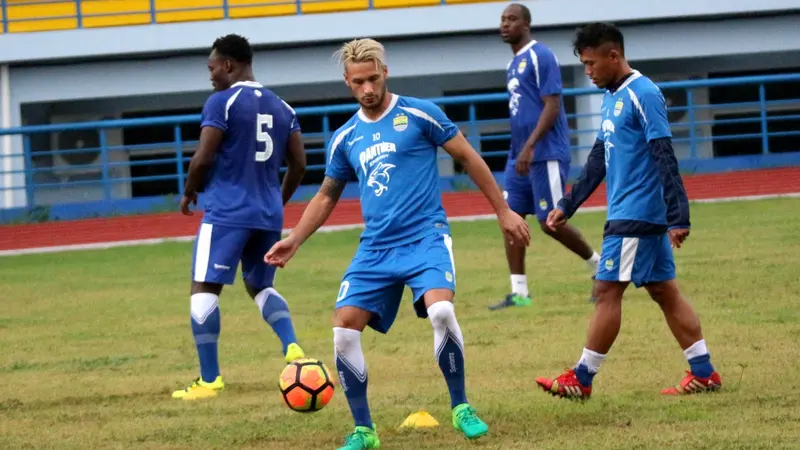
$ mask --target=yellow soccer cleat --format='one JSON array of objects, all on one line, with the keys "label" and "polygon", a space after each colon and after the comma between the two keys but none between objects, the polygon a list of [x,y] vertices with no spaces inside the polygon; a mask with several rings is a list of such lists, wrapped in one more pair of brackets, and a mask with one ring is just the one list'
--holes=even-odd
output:
[{"label": "yellow soccer cleat", "polygon": [[199,377],[189,386],[187,388],[175,391],[172,394],[172,399],[193,400],[217,397],[217,392],[224,389],[224,382],[221,376],[218,376],[213,382],[209,383],[205,382]]},{"label": "yellow soccer cleat", "polygon": [[287,364],[289,364],[296,360],[300,359],[305,358],[305,353],[299,345],[295,343],[288,344],[287,351],[285,357]]}]

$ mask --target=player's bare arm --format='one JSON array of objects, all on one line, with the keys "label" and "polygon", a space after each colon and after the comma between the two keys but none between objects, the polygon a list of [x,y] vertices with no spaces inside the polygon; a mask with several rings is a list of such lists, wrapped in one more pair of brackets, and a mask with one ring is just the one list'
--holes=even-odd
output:
[{"label": "player's bare arm", "polygon": [[298,249],[317,229],[323,225],[332,212],[346,186],[346,181],[326,176],[318,192],[309,203],[297,225],[287,237],[275,244],[265,256],[265,262],[282,268],[291,259]]},{"label": "player's bare arm", "polygon": [[664,197],[667,208],[667,221],[669,228],[669,237],[673,247],[680,248],[682,244],[689,235],[690,231],[690,223],[689,202],[678,167],[678,163],[672,145],[671,138],[666,137],[650,140],[649,145],[652,154],[657,163],[661,180],[663,185]]},{"label": "player's bare arm", "polygon": [[518,156],[516,164],[516,169],[519,174],[524,175],[528,173],[535,149],[536,144],[546,133],[552,129],[555,124],[561,109],[561,95],[548,95],[542,97],[544,107],[535,128],[527,140],[523,149]]},{"label": "player's bare arm", "polygon": [[551,229],[555,230],[566,223],[569,218],[571,218],[583,202],[585,202],[603,181],[606,175],[605,160],[605,145],[603,140],[597,139],[579,176],[574,183],[570,192],[566,193],[555,209],[548,214],[547,224]]},{"label": "player's bare arm", "polygon": [[206,126],[202,128],[198,146],[189,166],[184,192],[180,205],[181,211],[184,215],[191,215],[195,214],[189,208],[190,203],[196,205],[197,199],[197,193],[203,185],[206,172],[213,164],[214,156],[218,149],[224,134],[223,130],[215,127]]},{"label": "player's bare arm", "polygon": [[489,201],[497,215],[504,233],[513,242],[520,242],[527,246],[530,241],[530,230],[524,219],[509,208],[503,197],[502,192],[496,182],[488,166],[481,156],[474,149],[459,131],[455,136],[442,146],[453,158],[463,166],[472,180],[478,187]]},{"label": "player's bare arm", "polygon": [[284,177],[281,191],[284,206],[291,198],[301,183],[306,171],[307,162],[306,154],[301,131],[296,131],[289,137],[288,150],[286,157],[287,167],[287,171]]}]

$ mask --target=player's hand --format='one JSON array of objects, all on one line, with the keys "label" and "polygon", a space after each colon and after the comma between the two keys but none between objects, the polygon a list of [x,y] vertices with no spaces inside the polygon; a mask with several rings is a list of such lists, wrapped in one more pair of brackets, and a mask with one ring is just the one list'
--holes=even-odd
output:
[{"label": "player's hand", "polygon": [[533,158],[533,147],[526,146],[520,153],[517,158],[515,167],[519,175],[527,175]]},{"label": "player's hand", "polygon": [[526,220],[516,213],[509,209],[505,209],[507,210],[498,217],[499,224],[507,240],[513,245],[517,245],[521,244],[527,247],[530,242],[530,230]]},{"label": "player's hand", "polygon": [[194,212],[190,210],[190,204],[197,205],[197,193],[185,193],[182,197],[180,203],[180,207],[182,214],[189,216],[194,215]]},{"label": "player's hand", "polygon": [[292,235],[290,235],[276,243],[272,247],[264,256],[264,260],[267,264],[283,268],[294,255],[298,251],[299,245]]},{"label": "player's hand", "polygon": [[668,233],[672,248],[680,248],[683,243],[688,237],[690,233],[690,229],[686,228],[677,228],[671,229]]},{"label": "player's hand", "polygon": [[554,208],[548,215],[546,222],[547,227],[553,231],[556,231],[567,223],[567,219],[566,216],[562,210],[558,208]]}]

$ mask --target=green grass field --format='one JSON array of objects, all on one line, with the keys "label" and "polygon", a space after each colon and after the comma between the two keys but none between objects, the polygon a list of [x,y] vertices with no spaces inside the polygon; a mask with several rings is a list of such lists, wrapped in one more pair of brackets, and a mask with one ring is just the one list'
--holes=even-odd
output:
[{"label": "green grass field", "polygon": [[[458,281],[457,312],[465,338],[468,396],[490,427],[490,435],[476,442],[465,442],[451,427],[447,390],[433,356],[431,323],[416,319],[408,297],[389,335],[367,331],[362,339],[370,375],[369,397],[384,449],[483,449],[720,448],[798,448],[800,437],[800,269],[800,200],[781,200],[693,205],[693,235],[676,256],[680,283],[700,314],[712,357],[726,384],[722,393],[682,398],[660,398],[659,389],[678,382],[687,367],[657,308],[641,290],[628,289],[621,334],[596,380],[594,398],[584,404],[555,399],[535,388],[534,377],[556,375],[579,358],[592,305],[586,301],[591,284],[584,263],[537,231],[527,260],[534,307],[501,312],[488,312],[487,305],[498,300],[510,288],[498,229],[494,221],[453,224]],[[169,394],[198,375],[196,357],[189,325],[189,281],[192,244],[168,244],[106,250],[0,258],[0,279],[3,284],[0,329],[0,448],[17,449],[195,449],[335,449],[353,426],[343,392],[339,391],[326,409],[310,416],[289,411],[283,404],[276,387],[283,365],[278,340],[261,318],[239,280],[222,295],[221,365],[228,387],[217,399],[195,403],[172,400]],[[277,279],[277,287],[289,301],[301,342],[310,355],[332,366],[332,310],[340,278],[357,245],[358,231],[315,235]],[[407,431],[397,429],[407,415],[424,408],[442,423],[436,429]],[[576,215],[574,222],[599,250],[604,213]]]}]

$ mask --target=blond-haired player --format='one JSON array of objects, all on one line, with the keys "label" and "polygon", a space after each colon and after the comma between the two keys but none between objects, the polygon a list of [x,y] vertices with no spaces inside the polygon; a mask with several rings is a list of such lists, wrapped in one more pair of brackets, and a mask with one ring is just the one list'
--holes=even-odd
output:
[{"label": "blond-haired player", "polygon": [[388,73],[383,45],[372,39],[357,39],[344,44],[336,54],[344,69],[344,79],[362,108],[334,134],[327,152],[327,168],[322,186],[289,236],[275,244],[265,257],[267,263],[283,267],[301,246],[328,218],[349,180],[357,177],[365,226],[359,247],[343,278],[337,298],[333,332],[337,370],[355,422],[355,431],[348,435],[342,450],[374,449],[380,445],[367,403],[367,369],[361,347],[361,335],[367,325],[381,333],[388,332],[396,316],[405,285],[412,290],[414,308],[419,318],[429,318],[434,330],[434,354],[444,375],[451,399],[453,427],[470,439],[487,434],[488,428],[468,402],[465,389],[463,337],[454,312],[455,274],[452,239],[441,200],[436,150],[441,146],[464,167],[496,211],[500,227],[508,240],[528,245],[531,234],[525,221],[509,209],[486,163],[439,107],[431,102],[388,92],[386,85]]}]

